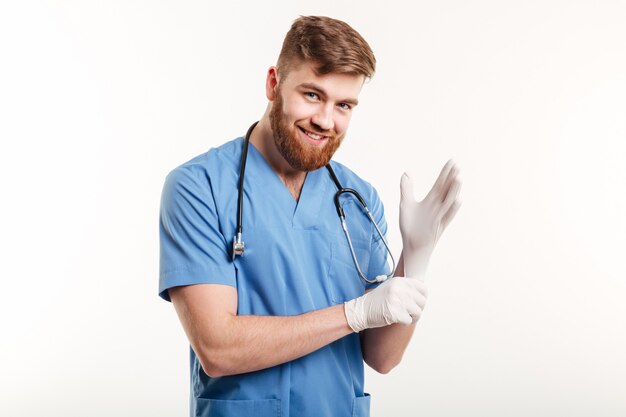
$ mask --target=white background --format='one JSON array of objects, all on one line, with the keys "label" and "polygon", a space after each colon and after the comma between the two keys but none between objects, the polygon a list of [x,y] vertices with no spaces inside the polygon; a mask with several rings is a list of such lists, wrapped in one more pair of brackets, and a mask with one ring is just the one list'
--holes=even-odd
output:
[{"label": "white background", "polygon": [[464,183],[461,211],[441,239],[429,269],[429,303],[402,363],[387,376],[367,370],[366,389],[373,394],[372,416],[626,416],[626,267],[624,262],[626,243],[626,2],[614,1],[461,1],[401,2],[304,1],[211,3],[207,1],[4,1],[0,7],[0,116],[1,270],[0,416],[186,416],[188,398],[188,344],[172,306],[158,298],[158,206],[164,177],[174,166],[241,134],[265,111],[264,82],[266,69],[275,62],[284,35],[297,15],[320,14],[346,20],[368,40],[378,59],[377,75],[364,88],[346,141],[335,157],[375,184],[385,202],[394,252],[400,252],[397,212],[400,173],[413,172],[417,195],[424,196],[448,157],[458,161]]}]

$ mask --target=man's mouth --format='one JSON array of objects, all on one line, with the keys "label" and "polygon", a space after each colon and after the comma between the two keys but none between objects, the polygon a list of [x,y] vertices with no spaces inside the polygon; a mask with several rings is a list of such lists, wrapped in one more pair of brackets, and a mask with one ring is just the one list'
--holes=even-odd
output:
[{"label": "man's mouth", "polygon": [[300,127],[298,128],[308,137],[315,141],[321,141],[329,138],[328,136],[324,136],[316,133],[311,132]]}]

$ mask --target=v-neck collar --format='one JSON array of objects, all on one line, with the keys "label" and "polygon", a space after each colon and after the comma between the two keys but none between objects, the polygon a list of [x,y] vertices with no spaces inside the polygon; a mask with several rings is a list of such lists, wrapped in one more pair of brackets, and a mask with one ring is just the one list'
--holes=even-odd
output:
[{"label": "v-neck collar", "polygon": [[317,219],[320,213],[323,198],[332,198],[328,186],[329,181],[324,180],[325,168],[321,168],[307,173],[300,194],[299,201],[296,200],[266,159],[254,145],[250,142],[248,153],[245,180],[257,185],[262,190],[259,195],[273,200],[277,209],[289,222],[293,228],[316,228]]}]

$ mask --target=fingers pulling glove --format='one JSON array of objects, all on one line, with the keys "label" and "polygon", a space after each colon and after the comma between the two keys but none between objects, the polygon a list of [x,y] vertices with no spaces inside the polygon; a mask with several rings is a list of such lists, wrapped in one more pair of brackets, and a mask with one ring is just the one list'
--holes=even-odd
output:
[{"label": "fingers pulling glove", "polygon": [[393,277],[385,281],[375,289],[362,296],[344,303],[344,310],[349,326],[357,333],[365,329],[385,326],[396,323],[410,324],[418,320],[425,305],[427,293],[424,283],[419,280],[401,277]]}]

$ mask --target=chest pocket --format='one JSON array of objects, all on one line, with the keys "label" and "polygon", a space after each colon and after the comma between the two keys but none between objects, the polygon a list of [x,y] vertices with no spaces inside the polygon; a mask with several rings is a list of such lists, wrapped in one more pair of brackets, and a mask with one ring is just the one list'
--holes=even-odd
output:
[{"label": "chest pocket", "polygon": [[[363,295],[365,290],[365,282],[360,278],[353,260],[347,241],[344,236],[344,240],[337,240],[332,243],[331,250],[330,268],[327,277],[330,296],[333,303],[338,304]],[[370,257],[370,246],[369,241],[357,240],[353,238],[352,243],[359,265],[363,274],[369,279],[368,272],[368,268]]]}]

